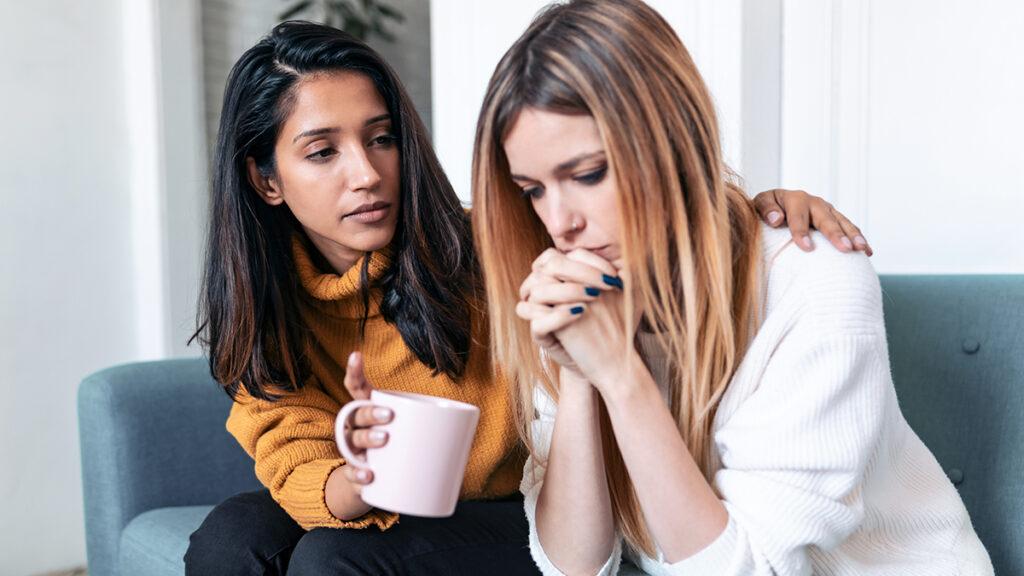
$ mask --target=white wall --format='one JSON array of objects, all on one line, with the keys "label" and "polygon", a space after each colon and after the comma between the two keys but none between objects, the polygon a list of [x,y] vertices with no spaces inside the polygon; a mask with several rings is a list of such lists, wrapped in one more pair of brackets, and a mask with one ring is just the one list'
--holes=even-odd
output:
[{"label": "white wall", "polygon": [[90,2],[10,2],[0,8],[0,47],[8,66],[0,92],[0,108],[6,113],[0,145],[0,394],[0,559],[0,574],[24,575],[85,564],[85,555],[76,410],[77,383],[89,373],[119,363],[186,353],[184,345],[193,317],[205,185],[194,0],[158,4],[156,0],[97,0]]},{"label": "white wall", "polygon": [[124,168],[130,152],[125,106],[119,0],[98,0],[87,3],[5,3],[0,21],[0,52],[6,55],[8,69],[0,95],[5,116],[0,149],[0,267],[0,399],[0,503],[0,555],[3,574],[22,574],[81,563],[85,559],[75,401],[76,384],[83,375],[107,365],[132,359],[137,355],[133,294],[131,210],[129,183]]},{"label": "white wall", "polygon": [[[829,199],[861,225],[875,249],[874,265],[881,273],[1024,273],[1024,235],[1018,222],[1024,211],[1024,109],[1024,39],[1024,5],[1007,0],[971,4],[905,0],[890,2],[867,0],[667,0],[650,2],[673,25],[695,59],[717,101],[727,159],[744,176],[751,193],[778,186],[802,188]],[[473,129],[487,82],[498,60],[546,1],[463,3],[456,0],[432,1],[435,143],[442,161],[460,195],[468,202]]]},{"label": "white wall", "polygon": [[976,3],[939,3],[922,0],[891,2],[860,0],[783,0],[782,7],[781,184],[802,187],[827,196],[864,226],[876,250],[874,265],[881,272],[916,273],[979,273],[1024,272],[1024,234],[1018,221],[1024,212],[1024,109],[1019,105],[1024,99],[1024,5],[1007,0]]},{"label": "white wall", "polygon": [[[159,124],[160,194],[162,198],[163,216],[154,226],[162,226],[163,258],[162,274],[166,292],[164,300],[165,331],[169,339],[156,356],[195,356],[202,353],[197,343],[188,347],[187,342],[195,328],[196,304],[200,282],[208,199],[208,151],[204,128],[202,61],[199,0],[176,0],[172,2],[147,0],[151,6],[155,5],[154,18],[155,32],[151,39],[158,47],[154,62],[157,88],[158,106],[155,110]],[[123,0],[145,4],[136,0]]]}]

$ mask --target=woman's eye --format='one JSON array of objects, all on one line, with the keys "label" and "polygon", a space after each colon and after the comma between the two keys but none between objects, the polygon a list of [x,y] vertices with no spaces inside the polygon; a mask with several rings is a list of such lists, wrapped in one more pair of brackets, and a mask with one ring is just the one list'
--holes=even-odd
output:
[{"label": "woman's eye", "polygon": [[397,139],[394,135],[390,134],[385,134],[376,137],[371,141],[371,145],[382,146],[388,146],[394,143]]},{"label": "woman's eye", "polygon": [[328,158],[336,153],[333,148],[324,148],[306,156],[307,159],[312,160],[323,160]]},{"label": "woman's eye", "polygon": [[606,175],[607,169],[606,165],[587,173],[574,177],[575,180],[586,185],[593,185],[602,181]]},{"label": "woman's eye", "polygon": [[523,188],[521,193],[522,197],[527,198],[531,200],[535,200],[540,198],[543,193],[543,189],[539,187],[534,186],[534,187]]}]

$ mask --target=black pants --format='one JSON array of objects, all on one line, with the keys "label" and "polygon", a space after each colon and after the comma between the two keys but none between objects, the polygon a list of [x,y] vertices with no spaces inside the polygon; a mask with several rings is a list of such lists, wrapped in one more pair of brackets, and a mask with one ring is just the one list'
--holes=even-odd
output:
[{"label": "black pants", "polygon": [[403,516],[398,524],[383,532],[374,527],[359,530],[321,528],[306,532],[293,521],[265,490],[235,495],[214,508],[197,531],[192,534],[185,558],[186,576],[269,576],[422,574],[441,575],[480,574],[538,574],[528,549],[528,528],[521,497],[494,501],[462,501],[451,518],[431,519]]}]

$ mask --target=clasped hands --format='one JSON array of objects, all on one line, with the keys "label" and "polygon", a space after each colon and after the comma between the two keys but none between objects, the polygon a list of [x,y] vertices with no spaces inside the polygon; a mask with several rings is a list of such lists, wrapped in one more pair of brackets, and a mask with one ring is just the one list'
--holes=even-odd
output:
[{"label": "clasped hands", "polygon": [[[612,264],[597,254],[581,249],[564,253],[550,247],[534,261],[531,272],[521,286],[516,312],[520,318],[529,322],[532,340],[561,368],[562,386],[569,379],[588,382],[604,394],[611,387],[628,383],[626,372],[639,357],[631,342],[626,342],[625,291],[628,282]],[[640,311],[638,307],[631,321],[634,328],[639,325]]]}]

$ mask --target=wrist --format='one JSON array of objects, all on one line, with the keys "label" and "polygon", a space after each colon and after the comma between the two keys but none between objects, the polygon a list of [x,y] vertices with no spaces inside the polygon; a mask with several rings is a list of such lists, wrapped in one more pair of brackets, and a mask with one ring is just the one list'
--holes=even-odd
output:
[{"label": "wrist", "polygon": [[599,377],[594,379],[594,386],[608,404],[620,403],[654,389],[656,392],[657,386],[638,352],[631,350],[625,360],[619,363],[612,369],[603,372]]},{"label": "wrist", "polygon": [[578,400],[581,401],[589,400],[596,396],[597,392],[593,385],[584,377],[577,372],[571,369],[561,368],[559,372],[558,392],[559,396],[559,402],[572,401]]},{"label": "wrist", "polygon": [[363,516],[373,508],[363,501],[355,486],[345,476],[344,470],[345,464],[334,469],[329,476],[326,483],[324,497],[327,507],[331,514],[340,520],[347,521]]}]

